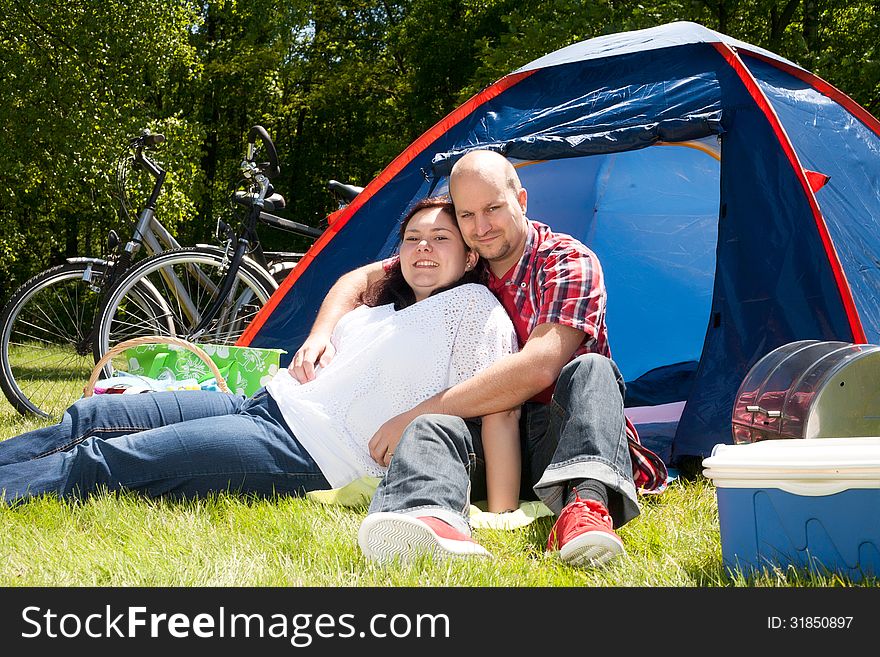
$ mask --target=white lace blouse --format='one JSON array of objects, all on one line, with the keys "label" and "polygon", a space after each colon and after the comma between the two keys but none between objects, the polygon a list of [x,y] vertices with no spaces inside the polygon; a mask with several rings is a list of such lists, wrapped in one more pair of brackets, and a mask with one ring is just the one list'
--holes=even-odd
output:
[{"label": "white lace blouse", "polygon": [[466,284],[428,298],[396,312],[390,304],[372,308],[361,306],[348,313],[339,321],[331,339],[338,352],[327,368],[318,368],[316,379],[301,386],[285,367],[266,385],[293,433],[314,459],[333,488],[339,488],[363,476],[383,476],[386,469],[371,459],[367,443],[383,423],[439,392],[471,377],[505,355],[516,351],[517,343],[512,323],[501,305],[485,286]]}]

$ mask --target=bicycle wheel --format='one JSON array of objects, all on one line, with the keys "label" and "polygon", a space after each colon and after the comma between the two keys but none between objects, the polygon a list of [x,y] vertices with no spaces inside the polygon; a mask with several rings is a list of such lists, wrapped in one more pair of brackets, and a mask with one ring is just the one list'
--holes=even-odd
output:
[{"label": "bicycle wheel", "polygon": [[[114,345],[126,339],[148,335],[168,335],[192,340],[192,331],[218,294],[228,270],[228,264],[222,250],[208,247],[192,247],[170,250],[145,259],[127,273],[112,290],[100,312],[95,345],[102,356]],[[197,338],[198,342],[232,345],[268,299],[276,287],[272,277],[248,260],[242,262],[236,277],[236,281],[225,303],[206,331]]]},{"label": "bicycle wheel", "polygon": [[92,343],[92,329],[99,309],[107,263],[99,261],[68,263],[52,268],[33,277],[20,286],[0,312],[0,389],[19,413],[50,417],[57,415],[82,395],[82,389],[94,366]]},{"label": "bicycle wheel", "polygon": [[293,270],[301,259],[304,254],[300,253],[287,253],[277,252],[275,253],[267,254],[267,257],[271,256],[269,263],[269,271],[272,276],[279,286],[283,281]]}]

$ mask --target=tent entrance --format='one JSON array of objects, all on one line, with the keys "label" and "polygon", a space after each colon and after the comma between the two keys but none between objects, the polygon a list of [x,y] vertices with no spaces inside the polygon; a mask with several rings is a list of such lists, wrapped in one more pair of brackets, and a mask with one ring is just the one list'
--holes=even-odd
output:
[{"label": "tent entrance", "polygon": [[[578,238],[596,253],[602,264],[608,292],[607,323],[612,354],[627,382],[627,411],[639,430],[643,441],[666,460],[700,359],[711,312],[715,276],[720,198],[720,140],[716,135],[693,141],[657,145],[633,151],[549,160],[513,162],[528,193],[528,216]],[[435,187],[434,194],[449,191],[445,178]]]}]

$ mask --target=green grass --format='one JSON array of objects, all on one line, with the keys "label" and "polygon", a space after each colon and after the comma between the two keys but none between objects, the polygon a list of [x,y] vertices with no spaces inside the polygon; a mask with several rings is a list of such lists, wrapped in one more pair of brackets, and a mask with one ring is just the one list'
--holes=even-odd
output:
[{"label": "green grass", "polygon": [[[91,354],[83,355],[77,353],[73,345],[59,345],[42,342],[18,342],[9,346],[9,361],[19,385],[27,397],[45,411],[59,414],[71,403],[80,397],[92,371],[94,360]],[[0,397],[4,410],[10,406]]]},{"label": "green grass", "polygon": [[[716,498],[712,484],[698,475],[674,482],[664,494],[641,498],[642,515],[619,530],[629,554],[596,571],[573,569],[544,553],[544,544],[552,522],[545,517],[518,531],[476,530],[474,536],[494,554],[496,559],[435,563],[426,558],[409,565],[382,567],[366,562],[358,548],[355,533],[367,509],[323,505],[310,500],[287,498],[260,500],[222,493],[199,501],[148,500],[133,494],[102,494],[79,503],[43,498],[10,507],[0,503],[0,586],[401,586],[436,586],[543,587],[547,586],[664,587],[814,587],[854,585],[842,577],[781,568],[750,579],[726,571],[722,565]],[[9,409],[0,414],[0,440],[43,424],[39,421],[22,418]],[[859,582],[860,586],[877,586],[877,579]]]}]

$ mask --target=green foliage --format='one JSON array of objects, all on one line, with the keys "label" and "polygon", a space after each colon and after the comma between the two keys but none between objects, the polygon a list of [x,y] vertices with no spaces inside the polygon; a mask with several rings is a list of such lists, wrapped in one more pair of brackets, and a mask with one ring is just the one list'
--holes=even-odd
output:
[{"label": "green foliage", "polygon": [[[473,94],[518,67],[557,48],[592,37],[679,20],[694,21],[778,53],[820,75],[876,114],[880,108],[880,2],[876,0],[657,0],[639,2],[566,0],[314,0],[106,1],[0,0],[0,227],[0,290],[6,298],[24,278],[73,253],[98,254],[108,229],[119,225],[113,196],[113,162],[128,137],[147,127],[169,137],[156,154],[170,172],[158,212],[183,242],[211,240],[217,217],[226,217],[247,132],[255,122],[266,126],[277,145],[283,172],[274,185],[288,200],[286,216],[317,226],[336,205],[325,188],[330,178],[365,186],[414,139]],[[309,243],[282,233],[263,232],[269,248],[304,249]]]},{"label": "green foliage", "polygon": [[[96,252],[108,228],[115,225],[115,210],[110,195],[114,159],[125,139],[150,124],[171,117],[182,123],[180,90],[199,70],[189,38],[196,17],[191,8],[182,2],[158,3],[145,0],[112,0],[96,4],[82,0],[59,3],[42,0],[4,0],[4,10],[0,15],[0,95],[7,100],[0,109],[0,128],[5,142],[0,151],[0,242],[3,253],[13,256],[0,262],[0,272],[5,282],[19,283],[26,275],[72,254]],[[22,240],[29,248],[19,250]]]}]

